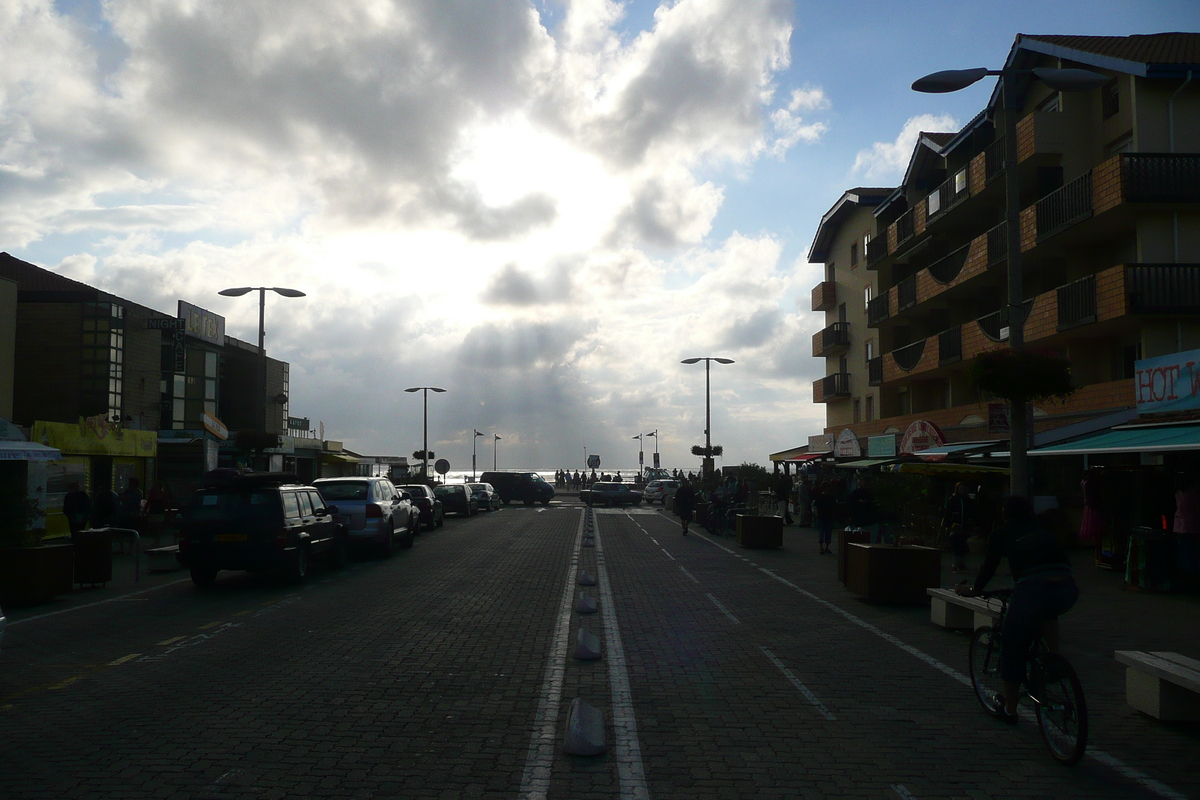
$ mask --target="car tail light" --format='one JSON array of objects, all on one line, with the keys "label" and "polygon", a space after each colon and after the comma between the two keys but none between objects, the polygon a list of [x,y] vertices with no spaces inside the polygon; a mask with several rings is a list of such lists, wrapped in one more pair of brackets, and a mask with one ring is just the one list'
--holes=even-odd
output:
[{"label": "car tail light", "polygon": [[365,516],[369,519],[377,519],[383,517],[383,510],[381,506],[377,504],[372,503],[365,506]]}]

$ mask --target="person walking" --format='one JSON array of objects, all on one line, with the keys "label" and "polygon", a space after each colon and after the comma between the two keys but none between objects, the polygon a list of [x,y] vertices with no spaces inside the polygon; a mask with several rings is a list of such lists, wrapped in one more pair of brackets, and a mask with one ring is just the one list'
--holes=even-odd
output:
[{"label": "person walking", "polygon": [[92,509],[92,504],[87,492],[83,490],[79,482],[72,482],[63,502],[63,513],[67,519],[70,531],[73,534],[85,529]]},{"label": "person walking", "polygon": [[974,504],[968,493],[968,486],[960,481],[955,487],[954,492],[946,502],[941,527],[949,530],[949,544],[952,555],[952,572],[961,572],[967,570],[966,559],[969,552],[968,542],[969,528],[974,518]]},{"label": "person walking", "polygon": [[807,475],[803,475],[796,487],[796,507],[798,514],[798,519],[800,527],[812,527],[812,486]]},{"label": "person walking", "polygon": [[118,495],[109,487],[96,489],[92,502],[91,510],[93,527],[98,528],[108,527],[116,516],[118,503]]},{"label": "person walking", "polygon": [[138,524],[141,516],[143,495],[140,489],[140,483],[137,478],[130,478],[126,489],[120,494],[117,509],[116,517],[117,527],[138,530]]},{"label": "person walking", "polygon": [[674,509],[681,519],[682,535],[686,536],[692,519],[695,502],[695,491],[690,482],[684,477],[674,497]]},{"label": "person walking", "polygon": [[815,524],[818,530],[819,546],[819,554],[831,554],[830,547],[837,505],[835,497],[831,488],[828,484],[823,484],[813,490],[814,499],[812,505]]}]

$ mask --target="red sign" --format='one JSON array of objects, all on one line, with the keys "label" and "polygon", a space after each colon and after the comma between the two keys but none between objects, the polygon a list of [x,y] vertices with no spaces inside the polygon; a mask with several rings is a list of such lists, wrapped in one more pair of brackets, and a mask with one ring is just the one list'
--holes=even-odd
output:
[{"label": "red sign", "polygon": [[901,455],[912,455],[933,447],[944,445],[946,439],[936,424],[923,420],[915,420],[906,430],[901,440],[899,451]]}]

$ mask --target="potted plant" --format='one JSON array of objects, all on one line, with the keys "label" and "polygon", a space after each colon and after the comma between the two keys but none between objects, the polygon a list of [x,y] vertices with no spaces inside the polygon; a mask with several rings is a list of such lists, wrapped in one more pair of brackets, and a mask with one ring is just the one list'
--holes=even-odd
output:
[{"label": "potted plant", "polygon": [[984,394],[1007,400],[1024,402],[1060,400],[1070,396],[1074,391],[1070,370],[1070,360],[1048,350],[1038,350],[1002,348],[984,352],[977,356],[968,369],[968,380]]},{"label": "potted plant", "polygon": [[7,606],[31,605],[48,601],[57,595],[71,592],[73,588],[73,546],[69,544],[41,544],[43,531],[34,526],[42,515],[42,509],[36,499],[28,497],[23,480],[15,479],[0,480],[0,604]]},{"label": "potted plant", "polygon": [[844,573],[847,588],[867,600],[891,604],[916,605],[928,602],[926,588],[940,586],[941,555],[938,549],[917,544],[929,515],[929,483],[921,476],[904,473],[884,473],[876,477],[871,486],[873,504],[881,511],[881,528],[885,525],[895,533],[883,539],[886,543],[851,542],[846,545]]},{"label": "potted plant", "polygon": [[738,479],[746,483],[748,513],[736,515],[736,534],[738,545],[747,548],[773,548],[782,547],[782,527],[783,519],[781,515],[760,513],[761,505],[761,492],[770,491],[771,477],[765,468],[757,464],[743,463],[738,470]]}]

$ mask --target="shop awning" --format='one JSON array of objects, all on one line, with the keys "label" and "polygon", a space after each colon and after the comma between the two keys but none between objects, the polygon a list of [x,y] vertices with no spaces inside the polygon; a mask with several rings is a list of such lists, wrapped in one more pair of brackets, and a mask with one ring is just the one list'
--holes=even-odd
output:
[{"label": "shop awning", "polygon": [[328,463],[339,463],[356,464],[360,462],[360,459],[350,456],[337,453],[326,452],[321,455],[322,460]]},{"label": "shop awning", "polygon": [[881,458],[877,459],[865,459],[834,464],[838,468],[863,469],[896,462],[900,459],[892,458]]},{"label": "shop awning", "polygon": [[[999,441],[987,441],[985,442],[977,442],[950,444],[929,448],[915,453],[916,456],[926,461],[944,461],[950,454],[965,455],[992,450],[1003,444]],[[1008,443],[1003,443],[1005,447]]]},{"label": "shop awning", "polygon": [[0,461],[48,461],[61,459],[62,455],[58,449],[33,442],[17,441],[0,441]]},{"label": "shop awning", "polygon": [[1135,427],[1113,429],[1073,441],[1040,448],[1029,451],[1030,456],[1071,455],[1090,455],[1106,453],[1128,453],[1200,450],[1200,425],[1181,425],[1179,426]]},{"label": "shop awning", "polygon": [[782,463],[797,463],[809,461],[832,455],[832,452],[824,452],[820,453],[809,453],[784,459]]},{"label": "shop awning", "polygon": [[998,467],[981,465],[954,463],[902,463],[898,468],[898,472],[928,475],[946,475],[968,473],[986,473],[1009,474],[1010,470],[1005,467]]}]

